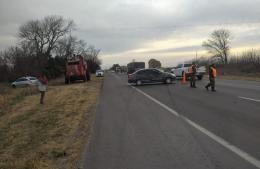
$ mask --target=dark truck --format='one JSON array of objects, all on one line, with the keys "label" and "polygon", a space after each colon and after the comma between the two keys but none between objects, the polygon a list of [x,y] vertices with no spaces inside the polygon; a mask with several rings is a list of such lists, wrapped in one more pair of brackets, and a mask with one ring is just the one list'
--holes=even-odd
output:
[{"label": "dark truck", "polygon": [[127,74],[131,74],[140,69],[144,69],[145,67],[145,62],[130,62],[132,63],[128,63],[127,66]]}]

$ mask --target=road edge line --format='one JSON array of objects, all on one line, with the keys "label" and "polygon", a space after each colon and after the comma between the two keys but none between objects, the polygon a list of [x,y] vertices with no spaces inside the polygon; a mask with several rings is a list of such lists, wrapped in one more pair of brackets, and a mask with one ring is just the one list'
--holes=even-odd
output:
[{"label": "road edge line", "polygon": [[238,98],[246,100],[248,100],[256,102],[260,102],[260,100],[250,98],[241,96],[238,96]]},{"label": "road edge line", "polygon": [[203,133],[209,137],[213,140],[221,145],[234,153],[243,159],[256,167],[260,169],[260,161],[254,157],[235,146],[230,143],[222,138],[214,134],[208,130],[197,124],[191,120],[186,117],[181,115],[177,112],[161,102],[151,96],[139,89],[135,87],[130,85],[130,86],[138,92],[167,110],[172,114],[176,116],[181,118],[193,127],[199,131]]}]

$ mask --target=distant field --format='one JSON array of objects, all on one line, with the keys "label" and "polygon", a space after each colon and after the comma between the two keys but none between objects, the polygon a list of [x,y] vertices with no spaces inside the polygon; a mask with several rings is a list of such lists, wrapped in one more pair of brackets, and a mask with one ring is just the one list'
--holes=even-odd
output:
[{"label": "distant field", "polygon": [[242,75],[221,75],[217,77],[221,79],[236,80],[243,80],[256,81],[260,81],[260,75],[248,75],[250,76]]},{"label": "distant field", "polygon": [[54,169],[59,168],[63,169],[76,168],[82,152],[83,144],[89,136],[91,125],[95,115],[94,110],[99,96],[102,80],[102,78],[97,78],[93,76],[91,82],[81,83],[76,83],[68,85],[64,85],[62,79],[51,82],[49,86],[44,106],[39,104],[39,95],[35,87],[29,88],[22,88],[12,89],[6,84],[0,84],[0,158],[0,169]]},{"label": "distant field", "polygon": [[235,79],[259,81],[260,79],[260,69],[259,65],[253,64],[231,64],[227,65],[219,65],[217,66],[219,77],[222,78],[235,80]]}]

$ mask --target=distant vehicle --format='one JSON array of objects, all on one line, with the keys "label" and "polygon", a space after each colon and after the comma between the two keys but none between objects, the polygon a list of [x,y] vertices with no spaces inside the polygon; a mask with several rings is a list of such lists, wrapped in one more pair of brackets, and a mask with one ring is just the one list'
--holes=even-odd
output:
[{"label": "distant vehicle", "polygon": [[88,69],[87,64],[83,57],[80,55],[74,55],[74,56],[68,59],[66,63],[65,78],[65,84],[67,84],[74,81],[79,80],[83,80],[84,82],[88,80],[90,80],[90,73]]},{"label": "distant vehicle", "polygon": [[104,75],[104,71],[102,70],[97,70],[96,73],[96,77],[103,77]]},{"label": "distant vehicle", "polygon": [[127,74],[129,74],[133,73],[138,70],[140,69],[144,69],[145,67],[145,62],[130,62],[132,63],[128,63],[127,66]]},{"label": "distant vehicle", "polygon": [[163,72],[157,69],[153,68],[150,69],[141,69],[133,73],[128,75],[128,83],[133,83],[137,85],[147,84],[152,83],[160,83],[171,84],[176,78],[175,74]]},{"label": "distant vehicle", "polygon": [[38,81],[36,77],[28,76],[24,77],[19,78],[13,82],[12,82],[11,86],[14,88],[18,87],[22,86],[20,87],[24,86],[37,85],[37,83]]},{"label": "distant vehicle", "polygon": [[121,67],[119,66],[115,68],[115,72],[119,73],[120,71],[121,73]]},{"label": "distant vehicle", "polygon": [[[192,64],[190,63],[181,63],[183,64],[179,64],[176,68],[174,68],[170,71],[175,74],[178,77],[182,77],[185,71],[186,74],[186,77],[189,77],[190,75],[189,70],[189,66],[190,68]],[[197,75],[198,80],[201,80],[203,77],[206,71],[206,67],[204,66],[200,66],[202,67],[198,67],[197,70],[196,77]]]}]

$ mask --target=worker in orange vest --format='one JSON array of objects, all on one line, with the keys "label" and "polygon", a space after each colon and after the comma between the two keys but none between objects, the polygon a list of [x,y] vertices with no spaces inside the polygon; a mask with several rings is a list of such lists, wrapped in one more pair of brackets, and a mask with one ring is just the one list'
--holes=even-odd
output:
[{"label": "worker in orange vest", "polygon": [[211,91],[215,92],[216,91],[215,88],[215,81],[217,74],[217,72],[215,64],[212,64],[209,68],[209,78],[210,82],[204,87],[208,90],[208,89],[211,85]]},{"label": "worker in orange vest", "polygon": [[189,67],[190,82],[190,87],[195,88],[196,88],[196,70],[197,72],[196,67],[194,63]]}]

